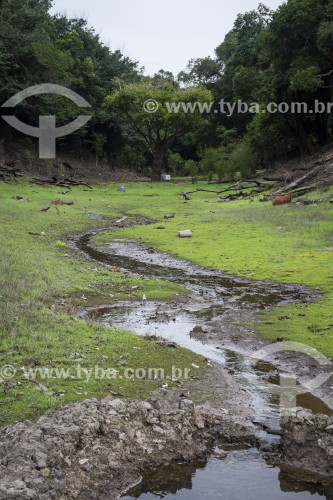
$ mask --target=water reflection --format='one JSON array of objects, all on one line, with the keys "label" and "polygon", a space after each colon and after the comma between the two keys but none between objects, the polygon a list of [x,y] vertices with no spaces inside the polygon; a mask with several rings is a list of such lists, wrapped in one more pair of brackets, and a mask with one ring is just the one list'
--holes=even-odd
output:
[{"label": "water reflection", "polygon": [[184,500],[220,499],[227,500],[300,500],[324,498],[332,500],[329,489],[296,481],[265,461],[258,451],[252,449],[244,451],[232,451],[224,461],[213,457],[204,462],[196,462],[188,464],[172,464],[168,466],[163,466],[145,475],[141,483],[127,492],[122,498],[126,500],[138,499],[143,500],[152,500],[158,498],[167,500],[177,498]]}]

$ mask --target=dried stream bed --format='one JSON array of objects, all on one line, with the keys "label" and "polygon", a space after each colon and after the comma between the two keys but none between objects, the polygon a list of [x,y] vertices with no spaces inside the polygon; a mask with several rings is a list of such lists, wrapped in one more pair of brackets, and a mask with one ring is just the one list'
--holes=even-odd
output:
[{"label": "dried stream bed", "polygon": [[[273,358],[274,364],[267,361],[253,362],[251,354],[266,344],[256,337],[251,327],[258,311],[287,303],[313,300],[316,294],[304,287],[295,285],[284,285],[262,281],[253,281],[202,268],[187,261],[157,252],[131,240],[114,239],[101,249],[92,243],[93,231],[78,236],[75,242],[76,247],[90,259],[147,278],[161,279],[179,284],[190,291],[189,296],[180,296],[175,300],[166,303],[153,301],[125,301],[87,309],[80,315],[107,326],[118,327],[143,335],[155,336],[178,344],[206,357],[209,363],[217,363],[226,368],[249,398],[254,420],[258,426],[258,436],[267,442],[267,435],[261,430],[266,428],[279,430],[279,395],[276,389],[279,379],[279,370],[290,371],[299,377],[314,376],[322,369],[313,360],[302,354],[282,354]],[[314,498],[324,495],[329,498],[328,490],[315,485],[304,484],[286,477],[264,460],[263,452],[249,451],[233,451],[224,462],[213,457],[204,464],[173,464],[146,475],[138,486],[126,493],[125,498],[151,499],[156,498],[201,498],[203,492],[210,498],[239,499],[290,498]],[[332,414],[333,403],[328,385],[319,392],[321,398],[309,393],[297,396],[297,405],[317,413]],[[268,442],[278,446],[279,436],[270,436]],[[248,491],[244,495],[245,484]]]}]

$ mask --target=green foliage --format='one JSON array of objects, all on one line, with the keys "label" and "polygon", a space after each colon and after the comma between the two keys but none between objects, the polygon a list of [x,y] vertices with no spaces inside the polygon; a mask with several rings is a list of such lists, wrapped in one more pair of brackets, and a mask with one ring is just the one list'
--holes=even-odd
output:
[{"label": "green foliage", "polygon": [[[132,127],[132,133],[138,135],[144,142],[148,152],[153,156],[152,175],[153,180],[159,181],[168,151],[177,138],[187,132],[200,129],[205,123],[205,119],[196,108],[194,113],[186,112],[181,108],[175,112],[168,110],[168,105],[176,105],[183,103],[212,102],[211,93],[203,87],[180,88],[177,83],[169,78],[163,78],[159,75],[151,79],[147,78],[143,82],[125,85],[120,89],[115,91],[105,99],[106,109],[121,116],[125,122]],[[149,101],[154,103],[155,109],[151,112],[145,108],[145,104]]]},{"label": "green foliage", "polygon": [[297,91],[301,91],[310,92],[317,90],[322,84],[322,80],[319,74],[321,70],[316,66],[312,66],[307,68],[299,70],[291,77],[290,82],[290,86],[291,90]]},{"label": "green foliage", "polygon": [[234,175],[240,174],[241,177],[245,177],[254,172],[257,165],[256,158],[254,153],[249,142],[244,140],[237,144],[235,148],[232,152],[229,159],[229,170],[234,173]]},{"label": "green foliage", "polygon": [[178,174],[182,175],[181,174],[183,173],[184,161],[180,154],[176,152],[173,152],[169,151],[168,155],[167,162],[169,169],[170,172],[175,175]]},{"label": "green foliage", "polygon": [[[298,149],[300,153],[311,153],[318,146],[326,144],[332,139],[332,113],[278,113],[269,116],[235,111],[229,116],[223,113],[169,112],[165,103],[211,102],[223,100],[231,105],[237,100],[260,103],[262,111],[271,102],[303,102],[312,110],[316,101],[331,103],[333,94],[333,0],[288,0],[274,12],[262,4],[256,9],[238,15],[232,28],[215,50],[215,57],[192,58],[176,80],[171,72],[162,69],[152,77],[144,77],[137,63],[124,56],[119,50],[111,51],[84,19],[50,15],[51,0],[1,0],[0,5],[0,103],[20,90],[36,84],[48,82],[66,86],[81,94],[92,106],[94,115],[87,125],[72,135],[62,139],[62,146],[78,154],[84,146],[95,154],[97,165],[100,158],[111,159],[114,165],[127,163],[130,168],[147,169],[150,163],[153,180],[159,180],[161,172],[168,167],[174,172],[181,172],[182,166],[180,159],[169,156],[169,152],[178,153],[183,160],[200,160],[207,176],[244,171],[242,158],[246,149],[263,166],[285,154]],[[40,114],[56,114],[59,126],[72,121],[77,115],[77,106],[69,100],[49,94],[25,100],[15,111],[19,119],[32,125],[37,125]],[[0,121],[0,129],[6,139],[15,140],[21,136]],[[145,113],[142,106],[147,99],[155,99],[159,106],[155,113]],[[226,154],[228,161],[218,158]]]},{"label": "green foliage", "polygon": [[[49,12],[52,2],[45,0],[1,0],[0,5],[0,99],[1,103],[19,91],[34,85],[44,83],[53,83],[65,86],[79,93],[93,106],[95,116],[88,125],[62,141],[64,146],[71,147],[71,140],[77,144],[84,139],[86,144],[90,144],[98,157],[102,156],[109,146],[110,131],[114,128],[112,117],[106,117],[102,109],[103,97],[109,93],[122,81],[134,81],[139,78],[137,63],[122,55],[120,51],[111,52],[109,48],[102,43],[94,30],[88,27],[86,21],[80,18],[68,19],[64,16],[52,16]],[[26,100],[17,107],[16,114],[22,121],[38,126],[39,115],[55,114],[59,126],[71,121],[78,116],[77,106],[68,99],[48,94]],[[2,121],[0,130],[7,134],[16,134]]]},{"label": "green foliage", "polygon": [[222,180],[226,173],[227,155],[224,148],[207,148],[203,151],[200,163],[201,170],[203,174],[209,181],[213,180],[214,175],[217,174],[218,180]]},{"label": "green foliage", "polygon": [[302,153],[312,152],[314,147],[327,143],[332,137],[332,121],[330,113],[278,113],[268,116],[260,113],[271,102],[282,103],[304,102],[310,111],[314,109],[316,100],[325,103],[331,102],[333,93],[333,3],[327,0],[288,0],[274,13],[260,3],[258,9],[238,15],[232,30],[226,35],[224,40],[216,49],[216,59],[209,58],[190,61],[186,72],[182,72],[178,77],[184,82],[202,82],[211,90],[216,101],[223,100],[230,103],[240,100],[249,104],[253,102],[260,103],[261,109],[259,114],[233,112],[232,116],[216,115],[210,117],[210,121],[214,124],[213,137],[206,146],[215,148],[226,144],[222,142],[215,144],[220,138],[219,129],[236,130],[235,144],[244,139],[247,146],[237,146],[232,156],[231,164],[238,164],[244,149],[250,148],[254,157],[264,165],[297,148]]}]

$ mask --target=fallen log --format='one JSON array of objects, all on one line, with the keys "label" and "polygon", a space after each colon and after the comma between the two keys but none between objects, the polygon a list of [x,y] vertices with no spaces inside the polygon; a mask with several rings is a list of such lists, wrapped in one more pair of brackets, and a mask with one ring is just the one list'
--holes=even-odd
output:
[{"label": "fallen log", "polygon": [[83,181],[76,181],[68,178],[62,179],[64,180],[59,180],[55,177],[51,178],[53,179],[48,179],[34,178],[30,181],[31,183],[41,185],[51,185],[61,187],[69,188],[72,186],[84,186],[90,188],[88,189],[93,189],[90,185]]},{"label": "fallen log", "polygon": [[[199,192],[203,192],[212,193],[219,195],[226,192],[232,191],[241,192],[246,189],[257,188],[255,187],[261,188],[256,190],[257,194],[258,193],[265,191],[272,187],[271,183],[270,185],[256,181],[249,181],[248,183],[245,181],[240,182],[242,183],[238,182],[219,191],[200,188],[186,193],[187,195],[192,194]],[[251,185],[245,185],[247,184],[253,184]],[[184,193],[181,194],[184,195]]]},{"label": "fallen log", "polygon": [[182,193],[183,199],[187,201],[190,201],[191,199],[189,195],[187,194],[189,193],[183,192]]},{"label": "fallen log", "polygon": [[290,193],[292,189],[298,188],[301,184],[315,176],[319,168],[315,168],[303,176],[299,178],[287,185],[273,192],[272,195],[276,196],[280,194],[285,194]]}]

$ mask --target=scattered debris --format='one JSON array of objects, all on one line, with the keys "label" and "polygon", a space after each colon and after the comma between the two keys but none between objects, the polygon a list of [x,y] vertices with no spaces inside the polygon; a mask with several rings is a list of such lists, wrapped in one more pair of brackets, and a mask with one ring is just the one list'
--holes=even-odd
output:
[{"label": "scattered debris", "polygon": [[40,210],[42,212],[46,212],[52,207],[49,206]]},{"label": "scattered debris", "polygon": [[274,200],[273,199],[273,204],[274,206],[281,205],[289,203],[293,202],[292,201],[292,196],[289,194],[284,194],[286,195],[282,195],[276,196]]},{"label": "scattered debris", "polygon": [[213,454],[216,458],[223,459],[227,458],[228,454],[222,449],[221,449],[217,446],[216,446],[213,451]]},{"label": "scattered debris", "polygon": [[322,203],[322,200],[309,199],[299,198],[297,201],[293,202],[293,205],[310,205]]},{"label": "scattered debris", "polygon": [[170,214],[166,214],[164,215],[164,219],[171,219],[175,217],[175,215],[171,213]]},{"label": "scattered debris", "polygon": [[181,230],[183,231],[178,231],[178,236],[181,238],[191,238],[192,236],[192,231],[190,230]]},{"label": "scattered debris", "polygon": [[18,196],[13,196],[12,199],[22,202],[28,202],[30,201],[29,198]]},{"label": "scattered debris", "polygon": [[163,225],[159,226],[156,226],[155,230],[156,229],[160,229],[161,230],[166,229],[165,226],[161,226]]},{"label": "scattered debris", "polygon": [[117,189],[118,192],[125,192],[126,190],[125,186],[119,186]]},{"label": "scattered debris", "polygon": [[189,195],[187,193],[183,192],[182,193],[183,199],[187,200],[185,201],[190,201],[191,199]]},{"label": "scattered debris", "polygon": [[72,202],[65,202],[59,198],[55,198],[51,200],[51,204],[56,205],[74,205],[74,204],[73,200]]},{"label": "scattered debris", "polygon": [[167,339],[163,339],[157,343],[161,346],[165,347],[169,347],[176,348],[177,346],[177,344],[175,342],[166,340]]},{"label": "scattered debris", "polygon": [[126,216],[122,217],[122,218],[115,221],[116,224],[120,224],[129,218]]},{"label": "scattered debris", "polygon": [[97,220],[102,220],[102,216],[97,214],[95,214],[91,212],[87,212],[86,214],[89,218]]},{"label": "scattered debris", "polygon": [[84,186],[90,188],[88,189],[92,189],[92,187],[86,183],[82,181],[77,181],[67,178],[60,180],[55,176],[51,178],[53,179],[45,179],[35,178],[30,181],[31,183],[41,185],[53,185],[67,188],[73,186]]}]

